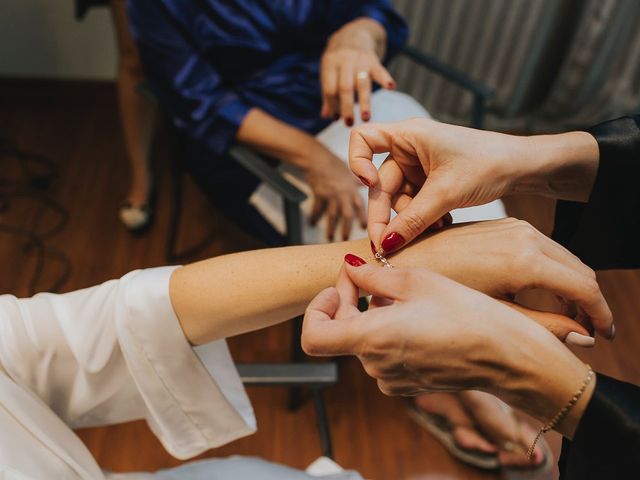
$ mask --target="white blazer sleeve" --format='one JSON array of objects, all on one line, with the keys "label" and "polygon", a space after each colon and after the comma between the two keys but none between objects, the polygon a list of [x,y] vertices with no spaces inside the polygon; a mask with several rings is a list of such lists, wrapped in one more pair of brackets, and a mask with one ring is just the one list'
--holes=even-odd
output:
[{"label": "white blazer sleeve", "polygon": [[98,286],[62,295],[39,294],[29,299],[18,299],[8,295],[0,296],[0,360],[11,377],[35,393],[72,427],[93,426],[144,418],[169,453],[178,458],[187,458],[254,432],[256,427],[252,410],[224,340],[193,349],[185,338],[169,299],[169,279],[175,267],[163,267],[132,272],[118,280],[110,281]]}]

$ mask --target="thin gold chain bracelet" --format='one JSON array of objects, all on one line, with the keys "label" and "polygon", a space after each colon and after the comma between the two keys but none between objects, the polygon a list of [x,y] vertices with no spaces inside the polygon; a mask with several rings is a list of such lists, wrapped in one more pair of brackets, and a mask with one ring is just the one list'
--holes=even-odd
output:
[{"label": "thin gold chain bracelet", "polygon": [[539,430],[532,444],[527,451],[527,459],[530,459],[539,440],[542,435],[556,427],[565,417],[570,410],[574,407],[586,390],[594,375],[594,371],[590,365],[586,364],[587,369],[587,373],[580,388],[576,392],[566,405],[545,425]]}]

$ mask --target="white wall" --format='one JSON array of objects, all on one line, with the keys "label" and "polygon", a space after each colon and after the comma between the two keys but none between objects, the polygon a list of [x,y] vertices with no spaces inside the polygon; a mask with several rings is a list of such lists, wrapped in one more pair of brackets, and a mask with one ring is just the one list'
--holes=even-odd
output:
[{"label": "white wall", "polygon": [[93,8],[82,21],[75,21],[73,0],[0,0],[0,76],[93,79],[113,79],[115,75],[116,58],[113,29],[109,8]]}]

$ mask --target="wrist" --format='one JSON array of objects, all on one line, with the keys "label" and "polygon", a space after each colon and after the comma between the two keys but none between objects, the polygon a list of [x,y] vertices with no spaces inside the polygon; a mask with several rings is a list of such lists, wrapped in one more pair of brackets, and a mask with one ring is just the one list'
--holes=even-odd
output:
[{"label": "wrist", "polygon": [[386,47],[386,31],[382,25],[377,21],[369,17],[359,17],[343,26],[329,38],[328,44],[328,48],[333,48],[339,46],[344,47],[348,47],[358,50],[374,51],[381,59],[384,55]]},{"label": "wrist", "polygon": [[571,132],[563,134],[521,137],[520,147],[522,161],[516,162],[523,166],[515,184],[514,192],[523,193],[531,193],[561,199],[580,201],[587,201],[589,197],[597,172],[599,160],[599,150],[597,142],[593,136],[585,132]]},{"label": "wrist", "polygon": [[[506,374],[498,391],[492,392],[510,404],[526,412],[546,425],[572,398],[583,384],[588,371],[586,365],[542,327],[530,330],[522,342],[514,342],[509,346],[514,346],[513,351],[507,354],[504,362]],[[571,439],[592,394],[595,383],[593,379],[577,402],[554,429]]]}]

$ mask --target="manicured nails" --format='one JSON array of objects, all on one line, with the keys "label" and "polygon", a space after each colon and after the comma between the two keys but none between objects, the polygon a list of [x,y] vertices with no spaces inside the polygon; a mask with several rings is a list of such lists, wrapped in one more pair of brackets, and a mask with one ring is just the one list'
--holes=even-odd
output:
[{"label": "manicured nails", "polygon": [[345,124],[349,127],[353,126],[354,122],[354,119],[351,117],[346,117],[345,120]]},{"label": "manicured nails", "polygon": [[391,90],[395,90],[396,88],[396,83],[393,81],[389,81],[387,84],[387,88]]},{"label": "manicured nails", "polygon": [[340,117],[341,116],[337,113],[333,114],[333,117],[332,117],[334,121],[337,121]]},{"label": "manicured nails", "polygon": [[370,247],[373,254],[375,256],[377,252],[377,250],[374,243],[371,240],[370,242]]},{"label": "manicured nails", "polygon": [[366,261],[359,257],[355,255],[349,253],[347,254],[346,254],[344,258],[345,262],[352,266],[357,267],[366,264]]},{"label": "manicured nails", "polygon": [[364,111],[363,113],[362,111],[361,117],[363,121],[367,122],[369,121],[371,116],[370,117],[370,112],[366,111]]},{"label": "manicured nails", "polygon": [[616,328],[615,323],[612,323],[610,333],[609,339],[612,340],[615,338],[616,334]]},{"label": "manicured nails", "polygon": [[400,247],[405,243],[405,239],[400,234],[396,232],[392,232],[382,241],[381,246],[385,253],[389,253],[395,250]]},{"label": "manicured nails", "polygon": [[595,344],[595,338],[590,336],[583,335],[576,332],[570,332],[565,339],[565,343],[575,346],[584,347],[593,347]]},{"label": "manicured nails", "polygon": [[370,188],[371,186],[370,182],[365,178],[361,176],[358,176],[358,177],[362,183],[366,186]]}]

